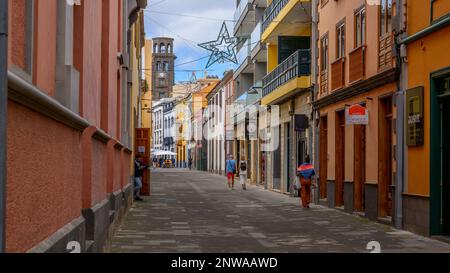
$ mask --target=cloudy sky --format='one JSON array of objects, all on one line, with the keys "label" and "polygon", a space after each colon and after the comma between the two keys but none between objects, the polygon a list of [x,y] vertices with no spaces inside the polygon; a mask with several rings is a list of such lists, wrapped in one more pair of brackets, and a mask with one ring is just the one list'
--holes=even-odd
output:
[{"label": "cloudy sky", "polygon": [[[145,28],[147,39],[164,36],[174,38],[174,49],[177,57],[175,71],[177,82],[188,80],[192,72],[189,70],[205,70],[206,65],[209,53],[196,45],[200,43],[216,40],[222,24],[224,20],[228,20],[227,24],[230,35],[232,35],[234,25],[233,20],[236,0],[150,0],[145,13]],[[208,75],[216,75],[221,78],[225,70],[235,68],[232,63],[226,63],[212,65],[207,71]],[[197,71],[197,78],[203,77],[203,71]],[[202,58],[202,60],[194,61]]]}]

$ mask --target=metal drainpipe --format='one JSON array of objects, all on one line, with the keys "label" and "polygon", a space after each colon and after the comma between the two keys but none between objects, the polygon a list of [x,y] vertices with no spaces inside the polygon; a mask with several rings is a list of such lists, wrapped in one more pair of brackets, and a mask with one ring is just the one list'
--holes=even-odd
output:
[{"label": "metal drainpipe", "polygon": [[[405,92],[403,91],[406,87],[404,83],[404,79],[406,76],[407,71],[404,69],[406,64],[403,61],[401,55],[401,45],[398,41],[407,33],[400,33],[396,38],[396,42],[395,49],[397,53],[397,73],[398,77],[397,84],[396,100],[397,106],[397,118],[396,122],[397,132],[397,149],[396,153],[397,165],[397,173],[395,189],[395,211],[394,226],[399,229],[403,229],[403,205],[402,194],[404,189],[405,179],[405,143],[404,131],[405,121]],[[403,14],[404,10],[403,0],[399,0],[397,3],[399,8],[399,14]],[[399,22],[398,30],[401,30],[404,23],[402,18]]]},{"label": "metal drainpipe", "polygon": [[5,234],[6,200],[6,138],[7,116],[7,58],[8,50],[7,52],[8,40],[8,0],[0,0],[0,253],[5,253]]}]

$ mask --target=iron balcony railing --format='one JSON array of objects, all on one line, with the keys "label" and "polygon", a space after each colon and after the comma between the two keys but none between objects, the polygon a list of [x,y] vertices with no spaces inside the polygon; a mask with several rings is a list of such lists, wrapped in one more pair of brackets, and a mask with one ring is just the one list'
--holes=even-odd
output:
[{"label": "iron balcony railing", "polygon": [[298,50],[290,56],[273,70],[272,72],[263,78],[263,86],[262,97],[266,96],[278,88],[282,86],[292,79],[302,76],[306,76],[311,74],[311,50],[308,49],[304,50]]},{"label": "iron balcony railing", "polygon": [[291,0],[274,0],[267,8],[265,11],[263,16],[262,33],[267,29],[271,22],[275,20],[275,19],[281,11],[288,3]]}]

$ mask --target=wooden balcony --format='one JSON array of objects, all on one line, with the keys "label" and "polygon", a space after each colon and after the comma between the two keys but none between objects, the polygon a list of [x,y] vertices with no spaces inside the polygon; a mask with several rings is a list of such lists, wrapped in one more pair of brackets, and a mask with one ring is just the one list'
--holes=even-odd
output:
[{"label": "wooden balcony", "polygon": [[379,38],[379,42],[378,63],[378,69],[381,70],[385,70],[393,67],[393,58],[392,54],[393,44],[393,37],[392,33],[387,33],[387,34]]},{"label": "wooden balcony", "polygon": [[363,45],[350,52],[349,55],[349,82],[352,83],[365,78],[365,57],[366,47],[367,46]]},{"label": "wooden balcony", "polygon": [[345,85],[345,57],[343,57],[338,59],[331,64],[331,90],[334,91],[338,89],[343,88]]}]

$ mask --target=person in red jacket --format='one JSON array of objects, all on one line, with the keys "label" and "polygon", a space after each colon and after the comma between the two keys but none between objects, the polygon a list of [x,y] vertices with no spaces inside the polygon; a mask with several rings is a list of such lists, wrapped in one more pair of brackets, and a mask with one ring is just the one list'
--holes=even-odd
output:
[{"label": "person in red jacket", "polygon": [[304,163],[298,167],[297,172],[297,176],[299,176],[301,188],[300,191],[301,200],[303,208],[309,208],[310,201],[311,197],[311,187],[315,185],[312,184],[312,178],[315,174],[314,166],[310,163],[310,158],[308,154],[305,158],[305,163]]}]

